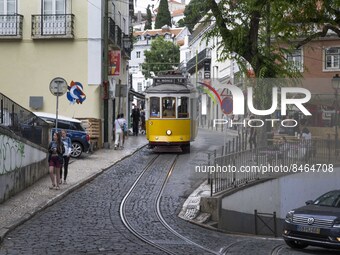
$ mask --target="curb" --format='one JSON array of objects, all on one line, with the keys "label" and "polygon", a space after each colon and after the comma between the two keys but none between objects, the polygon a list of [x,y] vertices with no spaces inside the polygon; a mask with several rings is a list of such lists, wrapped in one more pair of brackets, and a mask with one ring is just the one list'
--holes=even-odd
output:
[{"label": "curb", "polygon": [[9,232],[13,230],[24,223],[29,220],[38,213],[51,206],[61,200],[69,194],[90,182],[103,173],[118,163],[129,157],[130,157],[143,148],[148,145],[143,145],[139,147],[138,147],[132,152],[130,154],[126,154],[126,155],[119,159],[110,166],[101,169],[97,172],[91,175],[78,183],[75,184],[61,193],[57,195],[51,199],[41,204],[32,211],[25,214],[20,218],[18,219],[8,226],[0,229],[0,244],[1,244]]}]

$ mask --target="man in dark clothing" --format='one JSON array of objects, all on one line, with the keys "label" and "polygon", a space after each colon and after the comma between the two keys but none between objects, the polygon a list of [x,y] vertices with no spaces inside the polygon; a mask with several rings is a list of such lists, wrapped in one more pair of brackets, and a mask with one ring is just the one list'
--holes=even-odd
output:
[{"label": "man in dark clothing", "polygon": [[133,134],[134,136],[138,136],[138,133],[139,129],[138,129],[140,117],[140,113],[139,108],[135,107],[132,111],[131,117],[132,117],[133,130]]}]

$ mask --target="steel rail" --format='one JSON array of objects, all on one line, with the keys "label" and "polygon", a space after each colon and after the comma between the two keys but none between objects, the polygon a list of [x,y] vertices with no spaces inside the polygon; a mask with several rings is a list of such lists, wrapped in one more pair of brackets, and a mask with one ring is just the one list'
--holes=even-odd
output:
[{"label": "steel rail", "polygon": [[282,249],[285,249],[283,248],[288,247],[284,244],[280,244],[282,245],[278,245],[274,247],[270,254],[273,255],[279,255]]},{"label": "steel rail", "polygon": [[133,227],[129,222],[126,216],[125,210],[126,208],[126,202],[128,198],[131,194],[137,185],[139,181],[154,162],[159,156],[160,155],[157,155],[151,160],[150,161],[145,167],[134,182],[129,190],[122,200],[120,206],[120,217],[122,221],[122,222],[129,231],[139,239],[146,243],[167,253],[170,254],[176,255],[176,253],[174,253],[165,248],[149,239],[145,237],[133,228]]},{"label": "steel rail", "polygon": [[[128,230],[139,239],[148,244],[168,254],[175,255],[179,254],[149,239],[141,234],[136,230],[134,228],[129,222],[127,218],[125,213],[127,201],[135,189],[143,175],[147,172],[155,161],[159,156],[157,155],[147,164],[139,175],[136,179],[127,193],[122,200],[120,207],[120,217],[123,223]],[[176,231],[167,223],[161,213],[160,208],[160,200],[166,185],[172,173],[177,161],[178,155],[176,155],[164,181],[158,194],[155,203],[155,211],[159,221],[166,229],[177,237],[189,244],[193,246],[197,247],[206,251],[213,254],[221,254],[219,253],[204,247],[187,238]]]},{"label": "steel rail", "polygon": [[212,254],[220,254],[220,253],[210,249],[202,246],[198,244],[179,233],[170,226],[166,221],[162,215],[160,208],[160,201],[165,188],[168,181],[172,173],[174,168],[177,161],[178,155],[177,155],[172,165],[171,166],[169,171],[163,183],[160,191],[157,197],[155,204],[156,214],[159,220],[166,229],[167,229],[176,236],[188,243]]}]

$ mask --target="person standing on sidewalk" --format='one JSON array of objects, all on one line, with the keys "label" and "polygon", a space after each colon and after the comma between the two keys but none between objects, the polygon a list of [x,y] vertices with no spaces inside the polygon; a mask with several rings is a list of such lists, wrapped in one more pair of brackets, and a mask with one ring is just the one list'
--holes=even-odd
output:
[{"label": "person standing on sidewalk", "polygon": [[115,142],[114,149],[121,148],[123,148],[123,144],[124,128],[124,122],[126,126],[126,121],[123,114],[119,114],[117,117],[117,118],[115,121]]},{"label": "person standing on sidewalk", "polygon": [[52,187],[51,185],[50,189],[55,189],[59,190],[60,189],[59,185],[60,181],[60,170],[62,166],[63,162],[63,155],[65,152],[64,144],[61,140],[61,136],[59,132],[55,132],[53,135],[53,139],[50,143],[48,148],[49,154],[49,170],[50,176],[52,183]]},{"label": "person standing on sidewalk", "polygon": [[[256,139],[257,133],[255,127],[251,126],[250,128],[250,132],[249,141],[250,149],[254,149],[252,148],[256,149],[257,145],[256,143]],[[254,119],[254,116],[250,116],[250,120]]]},{"label": "person standing on sidewalk", "polygon": [[140,113],[139,108],[135,106],[135,107],[132,111],[131,118],[132,116],[133,128],[133,134],[134,136],[138,136],[139,128]]},{"label": "person standing on sidewalk", "polygon": [[66,180],[67,178],[69,161],[71,152],[72,152],[72,144],[71,140],[67,135],[67,133],[65,129],[64,128],[61,132],[62,137],[62,141],[64,145],[65,151],[65,152],[63,155],[63,160],[64,158],[63,165],[60,169],[60,185],[62,182],[62,177],[63,167],[64,169],[64,184],[67,184]]}]

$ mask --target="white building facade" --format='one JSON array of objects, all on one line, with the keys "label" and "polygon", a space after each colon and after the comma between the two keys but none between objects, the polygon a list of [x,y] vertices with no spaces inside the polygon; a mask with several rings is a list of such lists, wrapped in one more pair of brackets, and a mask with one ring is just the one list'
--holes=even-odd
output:
[{"label": "white building facade", "polygon": [[[208,128],[213,128],[213,119],[227,119],[232,117],[231,114],[227,114],[222,110],[220,105],[212,93],[203,86],[199,83],[205,83],[215,88],[219,87],[223,83],[228,83],[235,84],[239,82],[236,79],[239,69],[235,61],[230,59],[230,60],[219,61],[219,54],[217,45],[220,43],[220,39],[216,38],[210,39],[208,42],[203,38],[205,34],[212,26],[198,25],[191,36],[186,39],[184,45],[180,48],[181,52],[181,70],[187,73],[188,77],[190,77],[192,83],[199,87],[201,94],[200,117],[200,126]],[[222,125],[217,128],[222,129]]]},{"label": "white building facade", "polygon": [[134,44],[133,49],[131,53],[131,59],[129,62],[129,72],[132,77],[132,87],[134,91],[141,93],[149,86],[152,84],[152,79],[145,79],[142,73],[142,64],[145,60],[145,56],[144,52],[147,50],[150,50],[152,41],[159,36],[163,36],[167,41],[173,41],[179,45],[183,44],[186,37],[189,33],[188,28],[170,28],[166,27],[162,29],[148,30],[140,32],[135,32],[134,36],[137,40]]}]

